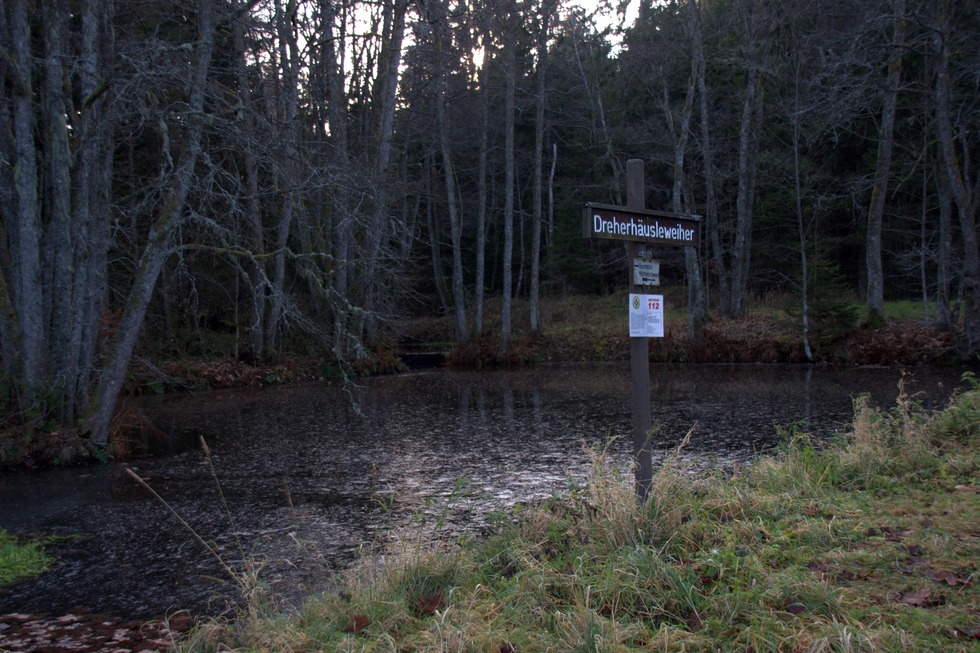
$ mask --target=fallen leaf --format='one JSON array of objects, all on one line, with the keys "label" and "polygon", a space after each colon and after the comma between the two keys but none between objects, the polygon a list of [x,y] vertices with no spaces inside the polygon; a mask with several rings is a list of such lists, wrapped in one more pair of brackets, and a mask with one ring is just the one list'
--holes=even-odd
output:
[{"label": "fallen leaf", "polygon": [[901,538],[908,534],[909,529],[905,528],[896,528],[884,526],[880,528],[884,534],[886,540],[895,541],[901,541]]},{"label": "fallen leaf", "polygon": [[443,606],[443,597],[439,594],[426,594],[416,600],[415,605],[416,611],[423,615],[429,615],[433,614]]},{"label": "fallen leaf", "polygon": [[940,604],[939,600],[932,597],[932,591],[927,588],[924,588],[908,592],[902,595],[901,601],[906,604],[916,607],[933,607]]},{"label": "fallen leaf", "polygon": [[962,584],[964,585],[968,584],[968,579],[960,577],[951,572],[936,570],[929,570],[926,574],[928,578],[934,581],[947,584],[952,587]]},{"label": "fallen leaf", "polygon": [[975,625],[959,631],[969,639],[973,639],[975,640],[980,639],[980,625]]},{"label": "fallen leaf", "polygon": [[810,570],[818,572],[826,572],[836,568],[836,564],[827,562],[822,562],[812,561],[806,565]]},{"label": "fallen leaf", "polygon": [[345,628],[343,632],[348,633],[358,633],[367,627],[371,622],[370,618],[366,615],[360,614],[352,614],[350,617],[350,622],[347,628]]},{"label": "fallen leaf", "polygon": [[688,628],[691,632],[695,632],[701,629],[702,625],[702,620],[700,616],[696,611],[693,611],[687,615],[685,619],[685,622]]}]

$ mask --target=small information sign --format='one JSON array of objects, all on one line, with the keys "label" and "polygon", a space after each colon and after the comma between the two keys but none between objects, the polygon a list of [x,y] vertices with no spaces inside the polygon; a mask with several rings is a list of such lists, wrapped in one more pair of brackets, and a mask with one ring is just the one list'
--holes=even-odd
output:
[{"label": "small information sign", "polygon": [[630,293],[629,298],[629,317],[630,337],[664,337],[664,318],[663,295],[658,295]]},{"label": "small information sign", "polygon": [[660,281],[659,276],[660,260],[655,260],[643,258],[638,258],[634,260],[633,274],[634,276],[634,285],[645,286],[660,286]]}]

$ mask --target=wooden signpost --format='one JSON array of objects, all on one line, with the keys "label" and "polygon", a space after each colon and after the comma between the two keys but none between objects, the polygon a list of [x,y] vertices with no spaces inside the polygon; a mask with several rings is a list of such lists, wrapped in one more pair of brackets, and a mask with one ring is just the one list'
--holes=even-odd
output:
[{"label": "wooden signpost", "polygon": [[642,501],[646,499],[652,477],[652,460],[649,442],[651,421],[648,337],[663,337],[663,299],[661,295],[646,294],[650,287],[659,285],[659,262],[652,259],[648,246],[652,244],[673,246],[698,247],[700,240],[700,221],[693,216],[645,210],[644,169],[642,160],[632,159],[627,162],[627,207],[589,203],[583,208],[583,237],[628,241],[629,254],[630,326],[630,352],[632,387],[632,420],[637,496]]}]

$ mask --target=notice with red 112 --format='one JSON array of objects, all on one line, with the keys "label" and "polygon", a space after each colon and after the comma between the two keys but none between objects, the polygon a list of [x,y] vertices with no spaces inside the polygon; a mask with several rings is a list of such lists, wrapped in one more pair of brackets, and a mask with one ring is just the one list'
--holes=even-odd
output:
[{"label": "notice with red 112", "polygon": [[630,337],[664,337],[664,311],[662,295],[642,294],[630,293],[629,298],[629,319]]}]

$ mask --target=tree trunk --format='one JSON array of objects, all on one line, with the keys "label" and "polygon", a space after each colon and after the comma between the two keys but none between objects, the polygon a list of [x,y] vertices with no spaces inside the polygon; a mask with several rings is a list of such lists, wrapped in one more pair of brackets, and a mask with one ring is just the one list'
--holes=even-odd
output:
[{"label": "tree trunk", "polygon": [[[345,360],[355,347],[350,331],[350,296],[353,273],[353,221],[349,185],[344,178],[339,185],[333,199],[334,209],[330,226],[331,238],[331,292],[334,304],[333,321],[333,342],[332,353],[337,360]],[[350,159],[347,114],[348,99],[344,87],[343,68],[340,51],[335,44],[339,38],[334,29],[335,9],[334,0],[320,0],[321,30],[324,51],[321,66],[324,72],[328,106],[327,115],[329,126],[331,153],[330,161],[338,172],[347,170],[351,167]]]},{"label": "tree trunk", "polygon": [[74,383],[77,370],[77,349],[68,349],[72,343],[72,328],[79,318],[74,311],[74,241],[72,237],[72,165],[66,109],[63,90],[66,82],[62,62],[64,58],[64,20],[68,13],[66,4],[52,0],[44,5],[44,37],[45,53],[42,122],[44,126],[46,176],[44,196],[47,209],[42,244],[44,267],[42,293],[45,298],[45,328],[48,373],[53,384],[68,389],[62,393],[56,410],[59,423],[70,423],[74,416]]},{"label": "tree trunk", "polygon": [[364,282],[366,291],[364,306],[366,337],[369,344],[375,344],[378,319],[377,306],[377,296],[384,283],[376,278],[385,237],[388,232],[386,228],[387,198],[389,190],[386,186],[387,173],[390,161],[395,106],[407,6],[407,0],[386,0],[384,10],[388,16],[383,40],[379,71],[374,95],[377,99],[376,150],[372,153],[374,160],[373,172],[375,184],[366,237],[365,266]]},{"label": "tree trunk", "polygon": [[74,361],[66,381],[65,394],[70,396],[73,412],[65,418],[75,420],[77,409],[83,409],[87,400],[98,338],[99,318],[105,299],[109,240],[108,197],[112,187],[111,180],[113,152],[110,142],[111,124],[105,117],[104,103],[100,98],[105,88],[100,78],[100,57],[110,58],[108,53],[102,54],[102,48],[113,41],[108,37],[110,18],[104,3],[97,0],[85,0],[82,6],[82,28],[80,74],[82,106],[78,108],[77,130],[79,146],[75,156],[72,238],[75,243],[73,309],[74,317],[68,350],[73,353]]},{"label": "tree trunk", "polygon": [[[259,181],[258,162],[250,138],[244,145],[244,174],[246,239],[253,254],[246,271],[249,282],[252,310],[250,323],[247,330],[252,355],[261,359],[265,352],[265,319],[268,285],[268,280],[261,260],[265,252],[265,241],[262,222],[261,203],[259,197]],[[238,118],[246,135],[251,136],[254,130],[254,113],[252,109],[251,84],[247,74],[246,55],[242,22],[235,20],[232,24],[235,51],[240,111]]]},{"label": "tree trunk", "polygon": [[754,0],[749,7],[749,37],[748,73],[739,134],[738,175],[738,191],[736,203],[736,222],[735,241],[732,254],[731,316],[739,318],[744,315],[751,259],[755,176],[757,168],[757,153],[761,130],[762,94],[758,56],[758,25],[761,21],[759,3]]},{"label": "tree trunk", "polygon": [[292,25],[297,9],[296,0],[287,0],[285,8],[276,0],[275,8],[281,79],[284,94],[282,112],[283,130],[284,162],[277,174],[282,193],[281,213],[277,224],[275,250],[272,259],[272,268],[270,298],[271,304],[266,315],[264,351],[271,353],[275,348],[283,316],[286,290],[285,285],[286,257],[289,236],[296,208],[296,200],[294,186],[298,177],[295,164],[298,154],[299,53],[295,32]]},{"label": "tree trunk", "polygon": [[483,333],[483,318],[485,289],[486,251],[487,181],[487,172],[489,148],[489,110],[490,102],[489,77],[488,73],[492,57],[492,40],[488,32],[483,34],[484,59],[480,74],[480,139],[478,169],[478,201],[476,257],[475,300],[474,331],[478,339]]},{"label": "tree trunk", "polygon": [[539,331],[539,305],[541,266],[541,241],[543,206],[543,157],[546,99],[546,86],[548,59],[548,44],[549,26],[553,5],[549,0],[541,5],[540,26],[537,43],[538,65],[536,85],[535,138],[532,182],[533,186],[533,211],[530,292],[529,302],[530,314],[530,329],[533,334]]},{"label": "tree trunk", "polygon": [[439,143],[441,154],[444,182],[449,220],[453,261],[452,274],[452,291],[456,333],[459,344],[465,345],[468,339],[469,333],[466,322],[466,311],[463,273],[462,232],[461,219],[457,210],[457,191],[450,139],[450,132],[446,108],[448,85],[444,59],[445,33],[448,27],[444,9],[440,4],[437,15],[430,14],[428,18],[433,27],[433,33],[435,53],[435,103]]},{"label": "tree trunk", "polygon": [[[799,104],[797,87],[796,105],[794,111],[792,130],[794,173],[794,202],[797,219],[797,225],[800,247],[801,279],[802,342],[807,361],[813,361],[813,356],[809,340],[809,304],[808,295],[809,287],[807,247],[806,231],[802,205],[801,171],[799,149],[799,136],[800,128],[796,110]],[[798,74],[796,80],[798,85],[799,79]]]},{"label": "tree trunk", "polygon": [[426,155],[425,177],[426,199],[426,224],[429,235],[430,253],[430,258],[433,274],[433,281],[437,294],[441,313],[447,314],[450,309],[442,266],[438,229],[434,218],[432,202],[433,195],[432,186],[432,155]]},{"label": "tree trunk", "polygon": [[704,168],[705,202],[704,231],[708,237],[711,255],[709,261],[709,269],[713,269],[718,280],[721,313],[727,315],[731,314],[731,294],[728,270],[719,232],[716,191],[716,172],[714,163],[710,127],[708,90],[706,80],[706,62],[704,53],[703,34],[701,15],[696,0],[687,0],[693,34],[693,56],[697,62],[697,77],[700,113],[701,153]]},{"label": "tree trunk", "polygon": [[14,139],[16,150],[16,163],[14,167],[14,182],[17,201],[15,226],[8,235],[11,242],[12,266],[12,292],[19,329],[20,340],[19,347],[25,405],[31,407],[41,389],[44,366],[44,347],[45,337],[40,253],[41,233],[40,206],[38,194],[38,173],[34,135],[34,120],[31,43],[31,34],[26,0],[12,0],[10,25],[14,75],[13,112]]},{"label": "tree trunk", "polygon": [[877,160],[868,217],[866,242],[867,294],[866,301],[868,325],[874,329],[884,323],[884,287],[881,248],[883,215],[888,189],[894,140],[894,128],[904,48],[905,22],[905,0],[894,0],[893,9],[894,29],[886,83],[886,88],[878,143]]},{"label": "tree trunk", "polygon": [[[696,55],[697,50],[694,23],[689,14],[688,29],[692,45],[691,69],[680,124],[677,131],[673,167],[672,209],[676,213],[684,213],[683,200],[686,187],[684,170],[686,155],[690,134],[697,79],[701,76],[698,71],[699,59]],[[697,248],[685,247],[685,263],[688,286],[688,339],[693,346],[699,345],[703,337],[704,327],[708,320],[708,315],[699,259],[699,252]],[[670,116],[669,106],[665,108]]]},{"label": "tree trunk", "polygon": [[939,246],[937,271],[938,275],[937,283],[938,323],[940,330],[949,331],[955,328],[955,320],[951,314],[949,289],[951,276],[950,269],[952,258],[952,197],[950,192],[948,175],[945,166],[945,161],[940,160],[937,164],[936,176],[937,180],[937,197],[939,212]]},{"label": "tree trunk", "polygon": [[954,128],[951,113],[951,85],[949,68],[951,27],[949,17],[950,5],[949,0],[940,0],[937,4],[938,23],[934,38],[937,66],[935,97],[936,101],[936,127],[939,150],[944,163],[952,197],[956,204],[960,224],[963,252],[963,278],[964,326],[960,344],[960,355],[967,360],[971,360],[980,353],[980,257],[975,219],[976,205],[959,160],[954,137]]},{"label": "tree trunk", "polygon": [[505,167],[504,236],[502,270],[502,285],[501,332],[500,350],[505,353],[510,349],[513,281],[513,272],[512,268],[514,239],[515,147],[515,115],[516,93],[516,23],[517,17],[515,9],[508,18],[508,32],[505,46],[505,135]]}]

